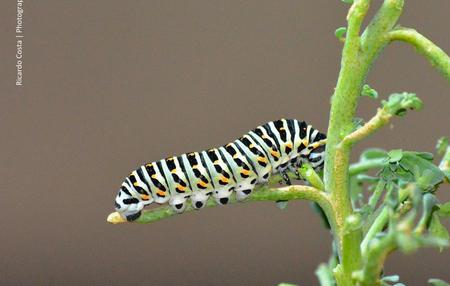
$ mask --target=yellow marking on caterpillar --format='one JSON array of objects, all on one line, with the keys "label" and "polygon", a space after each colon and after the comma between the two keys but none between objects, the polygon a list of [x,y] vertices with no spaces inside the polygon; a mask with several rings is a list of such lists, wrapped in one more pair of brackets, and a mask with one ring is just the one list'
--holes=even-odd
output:
[{"label": "yellow marking on caterpillar", "polygon": [[249,148],[253,148],[254,146],[254,144],[250,144],[249,147]]},{"label": "yellow marking on caterpillar", "polygon": [[158,189],[156,192],[159,196],[165,196],[165,192],[162,191]]},{"label": "yellow marking on caterpillar", "polygon": [[175,168],[171,170],[171,173],[177,173],[177,169]]},{"label": "yellow marking on caterpillar", "polygon": [[143,200],[149,200],[150,198],[150,196],[148,195],[142,194],[141,197]]},{"label": "yellow marking on caterpillar", "polygon": [[233,155],[233,159],[234,159],[238,158],[238,154],[234,154],[236,155]]},{"label": "yellow marking on caterpillar", "polygon": [[326,139],[325,139],[318,141],[312,144],[313,148],[317,148],[318,147],[326,144]]},{"label": "yellow marking on caterpillar", "polygon": [[179,184],[178,183],[177,188],[181,191],[185,191],[186,189],[187,188],[183,186]]},{"label": "yellow marking on caterpillar", "polygon": [[287,143],[286,146],[292,149],[292,144],[291,143]]},{"label": "yellow marking on caterpillar", "polygon": [[265,162],[267,162],[267,158],[263,157],[258,157],[258,161],[261,162],[267,163]]},{"label": "yellow marking on caterpillar", "polygon": [[147,167],[152,167],[152,164],[150,163],[145,165]]},{"label": "yellow marking on caterpillar", "polygon": [[150,176],[152,177],[150,178],[157,179],[157,175],[155,174],[154,174]]},{"label": "yellow marking on caterpillar", "polygon": [[174,157],[171,157],[166,159],[169,161],[173,161],[174,159]]},{"label": "yellow marking on caterpillar", "polygon": [[222,175],[219,180],[224,181],[222,182],[228,183],[229,181],[229,179]]},{"label": "yellow marking on caterpillar", "polygon": [[245,175],[249,175],[250,173],[250,171],[248,170],[243,169],[242,171],[241,169],[241,174]]},{"label": "yellow marking on caterpillar", "polygon": [[272,156],[277,157],[277,158],[280,157],[280,153],[277,151],[271,150],[270,152]]},{"label": "yellow marking on caterpillar", "polygon": [[206,184],[205,182],[200,180],[199,182],[198,180],[198,184],[202,186],[202,187],[206,187],[207,186],[207,182]]},{"label": "yellow marking on caterpillar", "polygon": [[139,185],[136,181],[135,183],[134,181],[133,186],[138,187],[139,187]]},{"label": "yellow marking on caterpillar", "polygon": [[216,160],[212,163],[218,165],[220,163],[219,160]]}]

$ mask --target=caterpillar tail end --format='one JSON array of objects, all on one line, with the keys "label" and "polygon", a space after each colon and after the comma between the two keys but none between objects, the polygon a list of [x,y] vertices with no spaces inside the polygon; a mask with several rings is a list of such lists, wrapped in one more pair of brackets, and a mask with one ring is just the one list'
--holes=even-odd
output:
[{"label": "caterpillar tail end", "polygon": [[114,224],[124,223],[128,221],[127,220],[121,216],[118,212],[114,212],[110,214],[109,214],[107,218],[107,222]]}]

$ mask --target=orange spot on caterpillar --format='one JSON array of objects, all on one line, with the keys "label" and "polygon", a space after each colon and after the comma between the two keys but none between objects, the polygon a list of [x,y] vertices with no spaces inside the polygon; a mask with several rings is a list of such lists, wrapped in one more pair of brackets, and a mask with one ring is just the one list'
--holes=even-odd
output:
[{"label": "orange spot on caterpillar", "polygon": [[258,161],[260,162],[267,163],[267,158],[263,157],[258,157]]},{"label": "orange spot on caterpillar", "polygon": [[272,151],[270,151],[272,156],[277,157],[277,158],[281,156],[280,155],[278,151],[270,150]]},{"label": "orange spot on caterpillar", "polygon": [[198,185],[203,186],[201,187],[206,187],[207,186],[207,182],[206,184],[205,182],[200,180],[199,182],[198,180]]},{"label": "orange spot on caterpillar", "polygon": [[229,181],[227,177],[226,179],[226,177],[222,175],[220,178],[220,180],[226,183],[230,182]]},{"label": "orange spot on caterpillar", "polygon": [[186,187],[179,184],[178,184],[176,188],[180,191],[184,192],[186,189]]}]

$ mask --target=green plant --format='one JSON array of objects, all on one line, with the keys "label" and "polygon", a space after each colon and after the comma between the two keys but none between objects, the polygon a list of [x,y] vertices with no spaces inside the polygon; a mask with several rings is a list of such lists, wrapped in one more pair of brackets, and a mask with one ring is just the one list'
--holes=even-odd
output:
[{"label": "green plant", "polygon": [[[305,165],[299,171],[311,186],[297,185],[276,188],[273,184],[281,179],[275,175],[268,184],[259,187],[246,201],[287,201],[297,199],[310,200],[319,206],[331,229],[335,251],[328,262],[320,265],[316,272],[321,285],[400,285],[398,276],[383,276],[383,266],[387,256],[395,250],[410,253],[422,247],[434,246],[441,249],[449,245],[449,234],[439,220],[450,216],[450,203],[439,203],[434,194],[440,185],[450,181],[450,148],[446,138],[439,141],[437,154],[443,157],[439,166],[433,164],[433,154],[398,150],[386,151],[378,149],[369,149],[362,153],[359,162],[350,165],[350,153],[353,146],[387,124],[394,117],[402,117],[410,110],[420,110],[423,102],[413,93],[395,93],[382,103],[375,116],[364,124],[356,123],[355,116],[358,101],[362,94],[377,99],[378,93],[366,83],[366,77],[373,63],[385,46],[394,41],[401,41],[411,45],[421,54],[450,82],[450,59],[447,54],[429,40],[413,29],[396,26],[403,9],[404,0],[384,0],[377,12],[363,32],[361,26],[369,8],[370,0],[345,1],[351,4],[347,17],[348,27],[336,29],[335,35],[344,43],[340,73],[332,99],[327,140],[325,169],[322,176],[316,174],[312,168]],[[172,216],[176,213],[167,206],[143,212],[137,223],[148,223]],[[439,279],[429,279],[432,285],[449,285]],[[209,201],[207,207],[215,206],[215,202]]]}]

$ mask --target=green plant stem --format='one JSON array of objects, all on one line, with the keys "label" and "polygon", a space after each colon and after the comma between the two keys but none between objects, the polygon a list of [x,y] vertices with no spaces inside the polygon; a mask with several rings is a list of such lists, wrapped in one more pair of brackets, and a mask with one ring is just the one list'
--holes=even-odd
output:
[{"label": "green plant stem", "polygon": [[301,177],[306,179],[312,186],[322,191],[324,191],[324,184],[321,178],[309,164],[303,164],[298,170]]},{"label": "green plant stem", "polygon": [[341,144],[341,140],[353,130],[353,119],[355,115],[357,103],[368,72],[374,60],[381,50],[387,43],[385,35],[395,24],[402,10],[403,0],[385,0],[382,6],[364,33],[362,40],[359,35],[362,22],[368,10],[370,1],[355,0],[347,16],[348,24],[346,38],[343,50],[340,73],[332,101],[327,139],[325,171],[324,175],[325,189],[331,193],[338,229],[333,229],[337,243],[342,267],[337,267],[335,273],[339,285],[353,285],[352,278],[352,272],[360,268],[361,262],[361,255],[359,247],[362,238],[361,231],[354,231],[347,235],[343,233],[344,222],[347,217],[353,213],[350,199],[348,178],[349,158],[352,144]]},{"label": "green plant stem", "polygon": [[353,234],[344,241],[344,224],[346,217],[352,214],[353,210],[351,204],[348,183],[349,148],[343,149],[338,146],[344,136],[350,132],[353,127],[352,121],[356,110],[357,101],[360,95],[363,83],[369,67],[361,64],[360,47],[360,40],[359,35],[362,22],[369,8],[370,1],[355,1],[351,7],[347,16],[348,26],[342,56],[340,72],[334,95],[332,97],[329,125],[327,135],[326,158],[324,176],[325,190],[331,192],[337,229],[332,229],[338,250],[340,261],[345,267],[338,265],[334,272],[339,285],[351,285],[351,272],[360,265],[360,253],[353,245],[359,245],[359,238],[357,234]]},{"label": "green plant stem", "polygon": [[378,158],[376,159],[372,159],[359,162],[350,165],[349,170],[349,176],[354,176],[363,173],[367,172],[369,170],[374,169],[378,169],[384,167],[386,164],[386,158]]},{"label": "green plant stem", "polygon": [[[360,246],[364,257],[369,243],[379,232],[381,232],[389,221],[389,208],[386,206],[381,206],[382,209],[368,230]],[[399,201],[401,202],[405,201],[410,193],[414,187],[412,184],[399,191]],[[370,218],[369,221],[373,221]]]},{"label": "green plant stem", "polygon": [[387,124],[392,116],[386,109],[382,108],[378,108],[376,115],[360,128],[348,135],[343,138],[342,143],[343,145],[352,146],[367,137],[374,133],[379,129]]},{"label": "green plant stem", "polygon": [[395,249],[395,236],[390,232],[387,236],[382,238],[372,245],[370,247],[367,254],[362,272],[362,279],[360,282],[360,286],[369,286],[380,285],[379,278],[380,280],[380,274],[382,270],[385,260],[389,253]]},{"label": "green plant stem", "polygon": [[441,49],[428,39],[415,30],[410,28],[405,28],[401,27],[391,31],[388,35],[390,41],[402,41],[410,44],[415,47],[416,51],[424,56],[430,63],[434,67],[450,82],[450,57]]},{"label": "green plant stem", "polygon": [[[277,188],[270,188],[266,186],[258,187],[249,197],[245,202],[263,201],[296,200],[303,199],[313,201],[319,204],[329,218],[332,210],[327,193],[322,192],[315,188],[307,186],[297,185],[292,186]],[[172,217],[177,214],[171,207],[167,206],[146,210],[144,210],[141,216],[135,221],[138,223],[149,223],[166,218]],[[205,207],[213,207],[218,205],[213,200],[209,200]],[[189,212],[195,210],[190,206],[188,206],[185,212]],[[235,203],[236,199],[232,199],[230,203]],[[329,223],[333,223],[332,219]]]},{"label": "green plant stem", "polygon": [[372,195],[369,200],[368,204],[369,208],[368,212],[372,214],[375,209],[377,204],[385,188],[386,182],[380,179]]}]

